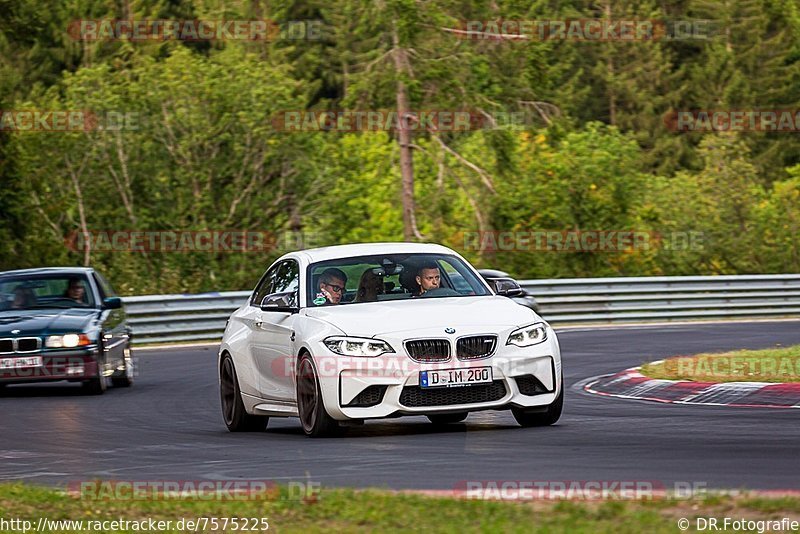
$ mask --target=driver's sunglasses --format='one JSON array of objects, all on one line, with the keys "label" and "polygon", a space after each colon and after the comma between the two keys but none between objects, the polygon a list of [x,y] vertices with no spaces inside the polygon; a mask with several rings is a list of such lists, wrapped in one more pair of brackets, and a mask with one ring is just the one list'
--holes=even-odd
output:
[{"label": "driver's sunglasses", "polygon": [[338,293],[342,293],[343,292],[345,288],[342,286],[335,285],[326,283],[324,284],[331,288],[334,292]]}]

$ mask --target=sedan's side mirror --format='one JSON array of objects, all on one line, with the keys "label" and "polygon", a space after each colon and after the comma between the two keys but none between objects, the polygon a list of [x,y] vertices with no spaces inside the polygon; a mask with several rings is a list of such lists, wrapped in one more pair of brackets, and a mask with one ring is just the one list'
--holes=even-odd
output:
[{"label": "sedan's side mirror", "polygon": [[284,292],[280,293],[267,294],[262,300],[260,307],[263,311],[265,311],[296,313],[300,310],[296,304],[296,292]]},{"label": "sedan's side mirror", "polygon": [[518,283],[513,278],[495,278],[490,280],[491,285],[492,284],[496,294],[510,298],[524,296],[524,291]]},{"label": "sedan's side mirror", "polygon": [[108,297],[103,300],[103,307],[107,309],[120,309],[122,306],[122,302],[120,297]]}]

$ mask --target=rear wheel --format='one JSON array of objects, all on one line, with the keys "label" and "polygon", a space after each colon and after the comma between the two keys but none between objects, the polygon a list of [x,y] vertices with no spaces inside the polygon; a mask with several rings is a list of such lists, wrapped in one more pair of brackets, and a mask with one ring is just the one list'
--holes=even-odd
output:
[{"label": "rear wheel", "polygon": [[563,374],[561,375],[561,390],[554,402],[549,405],[544,409],[532,409],[527,410],[513,407],[512,412],[517,422],[523,427],[549,426],[557,422],[561,415],[563,408],[564,387]]},{"label": "rear wheel", "polygon": [[298,365],[297,382],[297,398],[298,414],[305,434],[311,437],[323,437],[335,434],[340,430],[339,423],[329,415],[325,409],[321,393],[321,389],[316,371],[310,354],[304,353],[300,358]]},{"label": "rear wheel", "polygon": [[248,414],[244,407],[234,366],[230,355],[224,355],[220,367],[220,392],[223,417],[227,428],[232,432],[243,432],[264,431],[268,423],[268,417]]},{"label": "rear wheel", "polygon": [[438,425],[448,424],[462,422],[467,418],[468,414],[467,412],[462,412],[458,413],[438,414],[427,415],[427,416],[431,423]]},{"label": "rear wheel", "polygon": [[134,370],[133,361],[131,355],[130,347],[129,346],[124,349],[124,369],[112,377],[112,383],[114,387],[129,387],[133,385],[134,377]]}]

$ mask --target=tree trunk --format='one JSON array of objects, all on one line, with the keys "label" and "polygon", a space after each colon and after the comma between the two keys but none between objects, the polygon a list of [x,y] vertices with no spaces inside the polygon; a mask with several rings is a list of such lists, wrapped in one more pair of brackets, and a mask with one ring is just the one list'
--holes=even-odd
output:
[{"label": "tree trunk", "polygon": [[407,51],[399,46],[399,40],[396,28],[393,33],[393,42],[394,48],[393,55],[398,78],[396,90],[396,102],[399,121],[398,136],[400,148],[400,162],[402,186],[403,230],[405,241],[411,241],[420,236],[416,228],[415,211],[413,161],[411,142],[411,134],[406,116],[409,111],[407,89],[401,77],[409,72],[407,68],[408,62]]}]

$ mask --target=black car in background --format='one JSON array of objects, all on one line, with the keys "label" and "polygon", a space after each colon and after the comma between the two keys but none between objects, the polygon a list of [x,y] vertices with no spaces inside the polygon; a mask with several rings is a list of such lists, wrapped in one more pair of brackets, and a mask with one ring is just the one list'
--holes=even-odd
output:
[{"label": "black car in background", "polygon": [[[527,307],[533,310],[534,312],[539,313],[539,305],[535,297],[527,291],[523,289],[523,295],[512,297],[512,299],[519,304]],[[479,269],[478,272],[487,282],[491,283],[492,280],[510,278],[509,274],[505,272],[493,269]]]},{"label": "black car in background", "polygon": [[38,268],[0,272],[0,389],[10,384],[65,380],[82,383],[87,393],[100,394],[106,390],[108,379],[116,386],[125,387],[133,384],[133,365],[130,348],[131,334],[121,300],[102,276],[92,268]]}]

